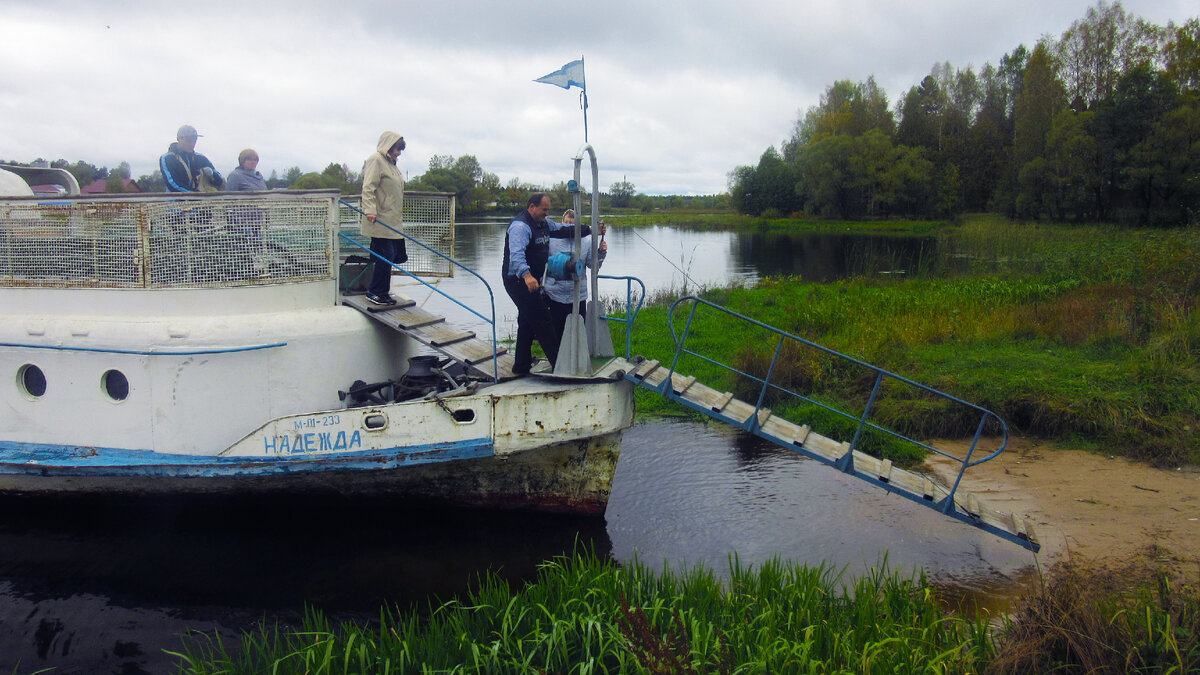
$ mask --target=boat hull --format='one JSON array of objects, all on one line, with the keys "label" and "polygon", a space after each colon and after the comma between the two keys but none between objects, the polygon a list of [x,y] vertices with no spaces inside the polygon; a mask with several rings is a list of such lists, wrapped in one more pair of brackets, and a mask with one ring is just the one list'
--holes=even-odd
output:
[{"label": "boat hull", "polygon": [[[248,494],[335,494],[350,497],[383,497],[468,506],[596,515],[604,513],[620,451],[621,431],[550,445],[498,456],[483,444],[401,451],[287,462],[217,461],[213,458],[195,458],[200,461],[111,465],[101,467],[51,466],[29,462],[0,462],[0,493],[36,496],[104,494],[134,496]],[[25,457],[35,456],[25,448]]]}]

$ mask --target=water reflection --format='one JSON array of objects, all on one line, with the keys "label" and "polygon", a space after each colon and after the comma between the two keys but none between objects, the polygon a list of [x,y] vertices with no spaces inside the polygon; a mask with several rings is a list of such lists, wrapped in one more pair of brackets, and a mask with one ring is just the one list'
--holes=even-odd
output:
[{"label": "water reflection", "polygon": [[795,276],[805,281],[825,283],[858,276],[885,274],[915,276],[933,267],[937,254],[937,239],[932,237],[889,237],[853,234],[770,234],[743,234],[736,239],[734,256],[744,266],[753,267],[759,276]]}]

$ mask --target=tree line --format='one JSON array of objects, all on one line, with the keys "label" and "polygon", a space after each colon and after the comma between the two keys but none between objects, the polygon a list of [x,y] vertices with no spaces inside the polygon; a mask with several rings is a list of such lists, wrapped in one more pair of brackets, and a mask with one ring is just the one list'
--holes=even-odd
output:
[{"label": "tree line", "polygon": [[[495,209],[509,210],[523,207],[528,196],[535,192],[547,192],[556,206],[568,207],[574,202],[566,181],[547,186],[522,181],[517,177],[503,183],[496,174],[485,171],[476,157],[468,154],[457,157],[450,155],[434,155],[425,173],[407,179],[406,190],[455,193],[458,212],[477,213]],[[638,208],[646,212],[656,208],[728,209],[729,195],[681,196],[654,196],[637,193],[634,185],[624,178],[612,185],[608,193],[602,192],[602,205],[620,208]],[[269,189],[335,189],[344,194],[361,193],[362,175],[345,164],[332,162],[319,172],[305,172],[295,165],[281,174],[273,170],[266,181]],[[74,175],[81,186],[89,185],[99,179],[106,180],[106,192],[119,193],[126,191],[124,179],[130,179],[130,165],[125,161],[112,170],[80,160],[73,162],[59,159],[49,163],[52,167],[65,169]],[[141,192],[164,192],[166,188],[161,172],[156,170],[135,180]]]},{"label": "tree line", "polygon": [[730,200],[737,211],[754,215],[809,215],[846,219],[906,217],[948,218],[963,212],[993,211],[1016,218],[1061,221],[1094,220],[1169,226],[1195,224],[1200,216],[1200,19],[1159,27],[1127,12],[1119,2],[1107,4],[1102,0],[1056,39],[1046,36],[1030,50],[1022,45],[978,71],[941,63],[892,106],[872,77],[865,82],[838,81],[827,88],[819,102],[798,117],[790,138],[764,152],[755,166],[739,166],[729,174]]}]

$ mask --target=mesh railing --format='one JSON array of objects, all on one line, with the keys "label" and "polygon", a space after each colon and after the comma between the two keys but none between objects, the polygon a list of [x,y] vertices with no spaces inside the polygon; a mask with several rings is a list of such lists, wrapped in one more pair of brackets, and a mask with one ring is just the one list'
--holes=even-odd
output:
[{"label": "mesh railing", "polygon": [[132,195],[53,198],[0,198],[0,286],[154,288],[262,285],[333,278],[337,194],[322,192],[223,193],[196,195]]},{"label": "mesh railing", "polygon": [[[455,198],[454,193],[404,192],[403,231],[406,236],[415,238],[449,258],[454,258],[454,236]],[[407,246],[408,261],[404,265],[405,269],[416,275],[434,277],[454,277],[454,267],[449,261],[420,246]],[[339,206],[340,232],[369,247],[370,241],[360,233],[360,214],[345,204]],[[341,199],[356,208],[360,207],[360,196],[346,196]],[[366,255],[346,244],[342,249],[342,255]]]}]

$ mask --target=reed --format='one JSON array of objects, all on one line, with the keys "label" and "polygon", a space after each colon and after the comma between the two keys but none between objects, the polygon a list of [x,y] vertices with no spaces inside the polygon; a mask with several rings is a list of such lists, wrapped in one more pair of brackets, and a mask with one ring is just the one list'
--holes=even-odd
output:
[{"label": "reed", "polygon": [[179,656],[184,673],[475,673],[627,673],[842,672],[873,673],[976,672],[993,657],[986,618],[962,618],[944,614],[935,591],[922,576],[905,577],[881,568],[849,584],[828,568],[800,566],[775,560],[752,569],[731,558],[728,579],[720,580],[709,570],[651,572],[638,563],[623,568],[583,550],[545,563],[535,581],[516,590],[490,576],[468,597],[436,606],[425,618],[383,610],[376,625],[332,624],[318,611],[309,611],[302,626],[291,631],[265,625],[243,636],[236,649],[226,648],[220,636],[189,635]]}]

